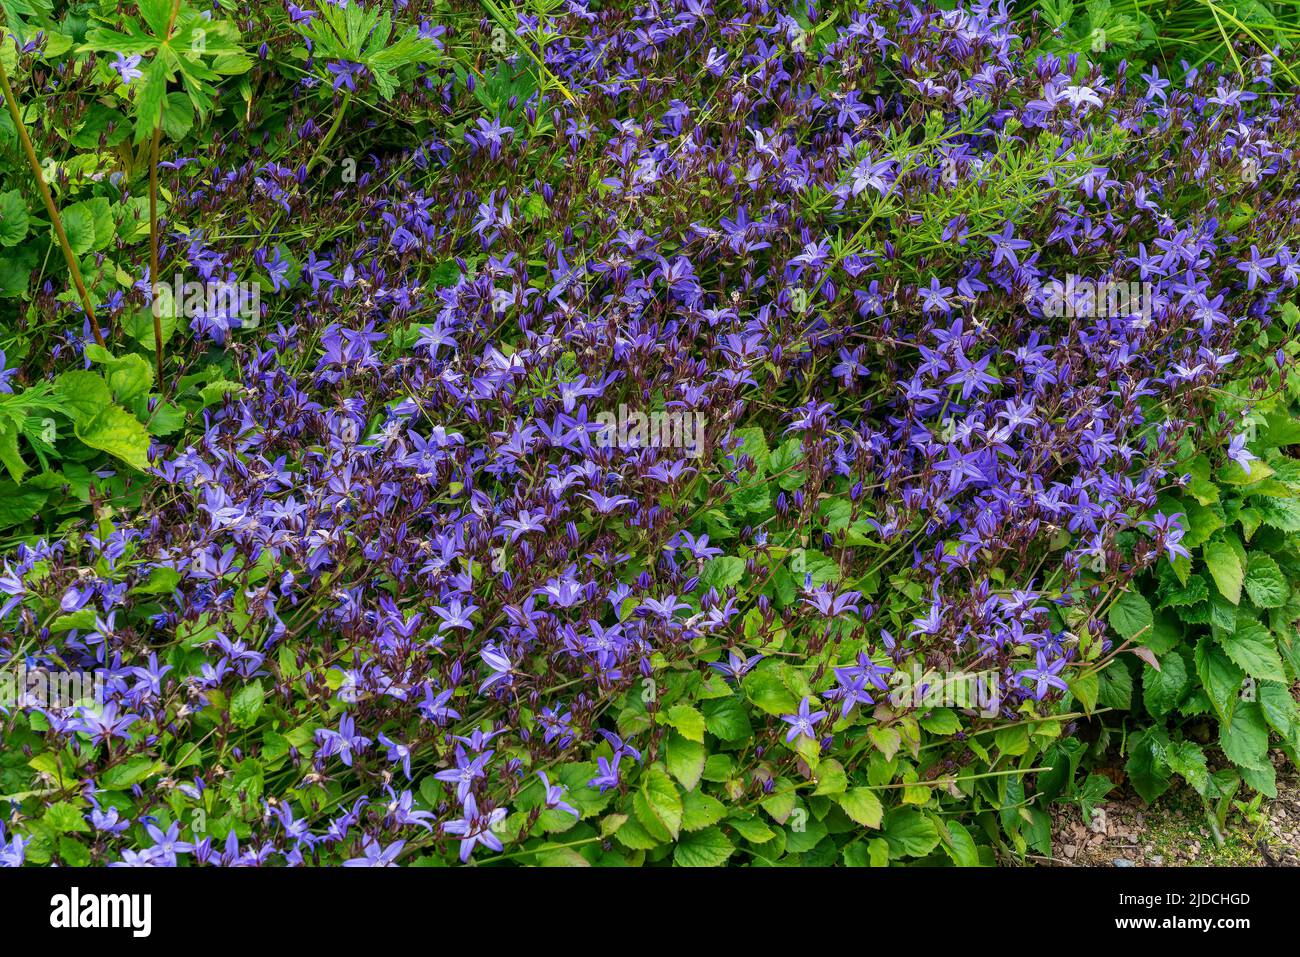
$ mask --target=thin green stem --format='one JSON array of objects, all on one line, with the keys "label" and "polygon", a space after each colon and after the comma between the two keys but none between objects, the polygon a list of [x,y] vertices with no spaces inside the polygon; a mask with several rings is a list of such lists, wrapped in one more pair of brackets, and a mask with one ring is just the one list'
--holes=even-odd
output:
[{"label": "thin green stem", "polygon": [[58,211],[43,175],[30,138],[27,132],[7,75],[2,63],[0,63],[0,86],[17,131],[29,164],[35,178],[76,288],[90,323],[96,342],[102,346],[106,345],[104,337],[91,303],[75,256],[71,248]]},{"label": "thin green stem", "polygon": [[[164,360],[161,315],[157,295],[160,268],[158,214],[157,205],[159,156],[162,130],[160,117],[152,133],[150,156],[149,191],[150,221],[150,268],[151,310],[153,322],[156,370],[156,374],[159,390],[165,393],[167,388],[164,375]],[[180,0],[174,0],[163,42],[170,42],[179,12]]]}]

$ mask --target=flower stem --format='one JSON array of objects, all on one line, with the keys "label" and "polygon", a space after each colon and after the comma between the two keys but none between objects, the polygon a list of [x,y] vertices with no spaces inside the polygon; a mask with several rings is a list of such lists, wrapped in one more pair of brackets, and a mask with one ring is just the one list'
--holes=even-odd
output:
[{"label": "flower stem", "polygon": [[[156,376],[160,392],[165,392],[163,340],[161,318],[157,297],[158,278],[160,269],[157,202],[158,188],[157,176],[162,129],[160,118],[153,131],[150,156],[149,187],[150,227],[150,286],[155,350]],[[170,41],[179,11],[180,0],[174,0],[166,30],[164,41]],[[164,96],[163,109],[166,109],[166,100]]]},{"label": "flower stem", "polygon": [[45,181],[31,141],[25,127],[5,69],[0,62],[0,85],[28,161],[42,196],[75,286],[90,323],[95,340],[101,346],[107,345],[91,304],[76,258],[71,248],[51,193]]},{"label": "flower stem", "polygon": [[153,322],[156,374],[160,392],[165,388],[164,379],[163,342],[161,316],[157,295],[158,278],[160,268],[159,255],[157,199],[158,188],[157,177],[161,131],[160,124],[153,132],[151,147],[149,182],[150,228],[150,260],[151,310]]}]

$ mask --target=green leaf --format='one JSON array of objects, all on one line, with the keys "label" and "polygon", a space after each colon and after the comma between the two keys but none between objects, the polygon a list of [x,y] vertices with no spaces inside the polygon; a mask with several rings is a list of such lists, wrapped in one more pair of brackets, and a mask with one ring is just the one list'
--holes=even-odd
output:
[{"label": "green leaf", "polygon": [[698,832],[685,834],[675,847],[673,857],[675,865],[685,867],[718,867],[724,864],[734,851],[734,847],[719,827],[709,827]]},{"label": "green leaf", "polygon": [[1194,605],[1205,600],[1209,597],[1209,587],[1205,579],[1200,575],[1196,575],[1189,578],[1185,586],[1170,590],[1164,599],[1163,604],[1168,607],[1176,608]]},{"label": "green leaf", "polygon": [[762,844],[772,839],[776,833],[759,818],[734,816],[728,819],[727,824],[731,827],[745,840],[755,844]]},{"label": "green leaf", "polygon": [[11,190],[0,194],[0,246],[9,247],[14,246],[23,241],[28,231],[29,221],[26,205],[19,190]]},{"label": "green leaf", "polygon": [[1146,599],[1136,591],[1127,591],[1120,595],[1108,611],[1108,621],[1120,637],[1126,639],[1139,638],[1149,631],[1153,623],[1152,609]]},{"label": "green leaf", "polygon": [[887,867],[889,862],[889,846],[883,838],[874,838],[868,842],[858,841],[846,845],[843,851],[843,859],[846,866],[853,867]]},{"label": "green leaf", "polygon": [[96,615],[96,608],[84,608],[75,612],[58,616],[50,624],[50,630],[54,633],[62,633],[73,629],[86,630],[94,630]]},{"label": "green leaf", "polygon": [[775,667],[766,667],[760,666],[751,672],[742,679],[742,685],[749,699],[759,708],[771,715],[777,716],[793,713],[798,707],[799,702],[781,679]]},{"label": "green leaf", "polygon": [[29,469],[20,452],[18,441],[19,436],[18,425],[10,424],[6,419],[0,418],[0,462],[7,470],[15,483],[21,483]]},{"label": "green leaf", "polygon": [[250,728],[254,726],[263,708],[265,695],[260,679],[255,679],[235,693],[231,700],[230,707],[231,719],[236,726],[242,728]]},{"label": "green leaf", "polygon": [[48,807],[42,817],[42,821],[53,834],[76,833],[85,833],[90,832],[91,828],[84,818],[82,811],[76,806],[68,802],[59,802]]},{"label": "green leaf", "polygon": [[90,865],[91,861],[90,851],[83,844],[69,836],[65,835],[60,837],[58,844],[58,851],[63,863],[70,867],[86,867]]},{"label": "green leaf", "polygon": [[1091,821],[1093,811],[1104,799],[1109,792],[1115,787],[1115,783],[1105,775],[1089,773],[1078,793],[1078,802],[1086,820]]},{"label": "green leaf", "polygon": [[38,513],[45,504],[49,493],[45,491],[28,487],[21,487],[9,481],[0,481],[0,530],[25,523]]},{"label": "green leaf", "polygon": [[691,790],[683,798],[683,809],[682,830],[686,832],[696,831],[718,822],[726,816],[727,808],[722,802],[700,790]]},{"label": "green leaf", "polygon": [[[97,197],[73,204],[63,209],[61,214],[70,242],[79,255],[94,249],[103,249],[113,240],[116,230],[109,201],[103,197]],[[86,249],[78,249],[78,244],[73,242],[72,228],[74,224],[78,230],[87,229]]]},{"label": "green leaf", "polygon": [[1207,544],[1203,550],[1203,556],[1209,570],[1221,594],[1235,605],[1239,603],[1244,574],[1236,552],[1226,541],[1216,541]]},{"label": "green leaf", "polygon": [[1095,710],[1098,696],[1100,692],[1100,678],[1098,674],[1095,673],[1068,680],[1067,684],[1071,692],[1080,703],[1086,713],[1090,714]]},{"label": "green leaf", "polygon": [[887,761],[892,760],[901,745],[901,736],[896,728],[872,724],[868,726],[867,731],[868,738],[876,749],[882,754]]},{"label": "green leaf", "polygon": [[1014,756],[1025,754],[1029,748],[1029,741],[1028,730],[1025,724],[1022,723],[999,729],[994,735],[994,744],[1003,755]]},{"label": "green leaf", "polygon": [[742,700],[738,696],[733,695],[715,700],[704,703],[706,731],[727,742],[746,740],[752,733],[752,726]]},{"label": "green leaf", "polygon": [[1278,498],[1262,496],[1252,496],[1251,501],[1259,513],[1263,523],[1278,530],[1290,532],[1300,531],[1300,500],[1292,498]]},{"label": "green leaf", "polygon": [[1255,552],[1250,555],[1244,582],[1245,589],[1252,602],[1260,608],[1276,608],[1285,605],[1291,591],[1286,579],[1276,561],[1265,553]]},{"label": "green leaf", "polygon": [[854,787],[838,796],[837,801],[851,820],[864,827],[879,828],[883,818],[883,804],[870,788],[862,787]]},{"label": "green leaf", "polygon": [[739,583],[744,573],[746,563],[743,559],[733,556],[718,556],[706,563],[700,575],[700,587],[704,589],[715,588],[720,592]]},{"label": "green leaf", "polygon": [[977,845],[968,830],[959,822],[955,820],[949,820],[946,824],[948,838],[944,843],[944,849],[957,867],[981,867]]},{"label": "green leaf", "polygon": [[68,371],[59,376],[54,385],[55,392],[63,402],[74,422],[90,421],[105,407],[112,404],[112,394],[106,381],[98,374],[88,371]]},{"label": "green leaf", "polygon": [[654,837],[634,819],[628,819],[614,834],[615,839],[621,844],[631,850],[650,850],[657,847],[666,840],[659,840]]},{"label": "green leaf", "polygon": [[76,423],[76,435],[84,444],[115,456],[136,469],[143,470],[148,467],[149,434],[141,423],[120,407],[109,405],[103,409],[90,420]]},{"label": "green leaf", "polygon": [[195,109],[190,97],[183,92],[177,91],[168,94],[164,101],[161,122],[163,132],[171,141],[179,141],[189,134],[194,124],[195,116]]},{"label": "green leaf", "polygon": [[[85,206],[74,206],[60,211],[60,219],[70,247],[78,258],[93,250],[95,238],[95,224],[93,212]],[[57,235],[51,226],[49,235],[52,246],[58,244]]]},{"label": "green leaf", "polygon": [[792,491],[802,486],[807,480],[806,470],[798,467],[803,458],[802,441],[799,437],[793,437],[783,442],[770,456],[769,470],[772,475],[779,475],[777,481],[781,488],[787,491]]},{"label": "green leaf", "polygon": [[168,40],[167,29],[170,18],[171,0],[139,0],[138,6],[141,14],[154,37],[161,41]]},{"label": "green leaf", "polygon": [[204,407],[220,402],[226,394],[242,392],[242,387],[240,383],[224,379],[220,379],[203,386],[200,391]]},{"label": "green leaf", "polygon": [[125,790],[143,781],[153,774],[162,771],[161,765],[152,759],[144,756],[136,756],[104,772],[99,779],[100,786],[107,790]]},{"label": "green leaf", "polygon": [[685,790],[692,791],[698,784],[705,768],[706,752],[703,744],[688,739],[676,732],[670,732],[666,749],[666,764],[670,773],[680,782]]},{"label": "green leaf", "polygon": [[[1291,445],[1300,444],[1300,420],[1284,412],[1271,413],[1266,416],[1267,428],[1260,437],[1260,444],[1266,448],[1283,448]],[[1290,304],[1294,310],[1294,304]]]},{"label": "green leaf", "polygon": [[670,707],[665,716],[665,722],[679,732],[683,737],[696,742],[703,742],[706,725],[704,716],[693,706],[685,704],[677,704]]},{"label": "green leaf", "polygon": [[1268,728],[1258,702],[1243,702],[1238,706],[1228,722],[1220,722],[1220,744],[1226,756],[1235,764],[1243,768],[1262,770],[1268,763]]},{"label": "green leaf", "polygon": [[135,81],[136,98],[134,102],[136,121],[135,143],[142,143],[151,136],[153,131],[161,122],[163,106],[167,91],[168,69],[164,56],[160,55],[153,58],[143,72],[143,76]]},{"label": "green leaf", "polygon": [[184,426],[186,418],[186,411],[176,404],[162,399],[156,405],[146,424],[148,431],[154,436],[166,436],[176,433]]},{"label": "green leaf", "polygon": [[1099,674],[1099,686],[1097,702],[1102,707],[1127,710],[1131,707],[1133,683],[1131,673],[1121,660],[1115,659],[1112,664],[1104,668]]},{"label": "green leaf", "polygon": [[828,795],[833,796],[843,793],[848,785],[847,775],[842,764],[837,759],[827,758],[817,764],[815,779],[817,783],[814,795]]},{"label": "green leaf", "polygon": [[920,726],[929,733],[941,736],[950,736],[958,732],[961,728],[961,723],[956,713],[948,708],[936,708],[919,721]]},{"label": "green leaf", "polygon": [[1244,674],[1209,635],[1202,637],[1197,645],[1194,656],[1197,674],[1204,690],[1221,721],[1225,720],[1234,710],[1243,681]]},{"label": "green leaf", "polygon": [[1219,643],[1230,659],[1246,674],[1261,680],[1286,681],[1282,661],[1273,638],[1266,628],[1254,621],[1240,621],[1233,633],[1219,636]]},{"label": "green leaf", "polygon": [[[126,334],[136,341],[148,351],[154,351],[154,327],[153,306],[126,311],[122,321],[122,327]],[[160,295],[155,304],[160,314],[159,319],[164,346],[168,343],[174,335],[178,326],[175,302]]]},{"label": "green leaf", "polygon": [[158,566],[151,570],[147,579],[142,583],[131,589],[131,594],[142,594],[167,595],[171,594],[179,583],[181,576],[175,569],[163,566]]},{"label": "green leaf", "polygon": [[1190,685],[1184,659],[1177,649],[1161,657],[1158,671],[1149,664],[1144,666],[1143,675],[1143,699],[1148,711],[1156,718],[1162,718],[1175,710]]},{"label": "green leaf", "polygon": [[755,427],[735,429],[735,437],[741,441],[740,453],[747,455],[754,460],[759,476],[766,475],[769,463],[770,454],[765,435],[762,429]]},{"label": "green leaf", "polygon": [[1300,747],[1300,739],[1296,739],[1300,731],[1300,711],[1286,684],[1277,682],[1263,682],[1258,687],[1258,700],[1263,714],[1268,724],[1286,741],[1290,741],[1293,747]]},{"label": "green leaf", "polygon": [[85,350],[86,355],[91,361],[104,366],[107,372],[107,380],[111,393],[119,404],[129,407],[138,399],[147,395],[154,382],[153,366],[141,356],[133,354],[115,358],[107,349],[91,343]]},{"label": "green leaf", "polygon": [[1206,759],[1201,747],[1194,742],[1185,740],[1170,746],[1165,753],[1166,761],[1171,771],[1178,774],[1194,789],[1203,796],[1207,794],[1209,783],[1209,773]]},{"label": "green leaf", "polygon": [[940,835],[933,820],[918,810],[907,808],[891,810],[884,818],[884,835],[889,847],[891,858],[908,857],[921,857],[931,852],[940,842]]},{"label": "green leaf", "polygon": [[1167,733],[1162,729],[1150,728],[1129,738],[1129,759],[1124,767],[1130,783],[1147,804],[1151,803],[1167,790],[1170,784],[1170,772],[1163,758],[1169,743]]},{"label": "green leaf", "polygon": [[683,815],[683,805],[676,787],[668,774],[653,766],[643,774],[640,788],[634,793],[634,807],[637,819],[650,835],[662,842],[677,839],[681,827]]}]

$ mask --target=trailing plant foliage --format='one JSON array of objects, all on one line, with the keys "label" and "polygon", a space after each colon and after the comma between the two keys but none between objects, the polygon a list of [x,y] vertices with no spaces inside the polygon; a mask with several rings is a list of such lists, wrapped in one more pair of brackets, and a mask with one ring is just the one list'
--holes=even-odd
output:
[{"label": "trailing plant foliage", "polygon": [[1300,601],[1293,584],[1300,580],[1300,465],[1294,453],[1300,444],[1299,387],[1278,369],[1295,350],[1296,306],[1287,303],[1281,321],[1260,330],[1251,350],[1259,357],[1277,355],[1277,365],[1261,363],[1258,377],[1229,384],[1209,405],[1206,423],[1216,441],[1200,443],[1211,450],[1190,456],[1183,481],[1162,496],[1161,510],[1183,515],[1182,554],[1142,576],[1112,614],[1112,622],[1130,631],[1144,661],[1116,671],[1109,680],[1133,691],[1118,703],[1140,715],[1126,741],[1128,779],[1148,802],[1181,778],[1222,814],[1242,783],[1265,795],[1276,797],[1275,769],[1269,751],[1277,747],[1294,763],[1300,746],[1300,718],[1291,689],[1300,673],[1300,644],[1297,639]]},{"label": "trailing plant foliage", "polygon": [[[58,153],[61,168],[107,172],[60,184],[60,199],[96,202],[85,271],[114,341],[91,348],[76,299],[32,262],[14,275],[24,315],[3,333],[24,346],[13,393],[22,486],[48,497],[10,520],[0,582],[3,664],[100,675],[103,702],[18,701],[3,712],[0,861],[15,864],[981,864],[1050,852],[1049,799],[1096,805],[1109,784],[1088,768],[1083,728],[1150,697],[1164,726],[1135,739],[1131,755],[1193,751],[1168,715],[1224,715],[1229,754],[1265,786],[1256,737],[1218,685],[1158,690],[1202,653],[1246,671],[1226,646],[1251,614],[1274,653],[1291,598],[1270,606],[1293,564],[1271,535],[1292,486],[1282,443],[1287,381],[1238,370],[1284,342],[1297,281],[1297,120],[1260,57],[1177,80],[1027,48],[1000,8],[676,3],[377,7],[342,6],[240,9],[240,36],[271,36],[246,69],[222,73],[207,55],[172,64],[153,8],[98,16],[172,68],[183,92],[213,99],[162,164],[162,262],[201,278],[255,282],[264,296],[255,315],[186,307],[166,313],[167,383],[152,373],[154,279],[142,273],[138,192],[144,176],[114,119]],[[79,92],[104,72],[98,42],[54,52],[36,42],[13,59],[24,97],[57,95],[43,62]],[[1215,401],[1264,421],[1244,445],[1204,420]],[[44,449],[26,423],[48,403],[72,428]],[[36,138],[53,154],[60,136],[32,115]],[[1104,290],[1132,280],[1139,294],[1117,306]]]}]

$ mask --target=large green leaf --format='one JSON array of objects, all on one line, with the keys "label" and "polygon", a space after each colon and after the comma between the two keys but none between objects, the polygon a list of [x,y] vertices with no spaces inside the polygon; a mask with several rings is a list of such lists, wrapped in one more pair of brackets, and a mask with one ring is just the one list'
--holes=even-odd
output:
[{"label": "large green leaf", "polygon": [[154,382],[154,373],[152,365],[140,355],[128,354],[120,357],[114,356],[105,348],[92,344],[86,347],[86,357],[105,368],[110,389],[117,403],[130,408],[135,401],[147,395]]},{"label": "large green leaf", "polygon": [[1226,541],[1215,541],[1207,544],[1203,550],[1203,556],[1207,566],[1221,594],[1234,604],[1239,603],[1244,574],[1236,552]]},{"label": "large green leaf", "polygon": [[1129,759],[1124,767],[1130,783],[1146,803],[1150,804],[1168,789],[1170,782],[1170,771],[1163,758],[1169,745],[1168,734],[1162,729],[1150,728],[1129,738]]},{"label": "large green leaf", "polygon": [[1153,614],[1150,605],[1142,595],[1135,591],[1126,591],[1118,597],[1111,607],[1108,616],[1109,623],[1123,639],[1140,639],[1148,632],[1153,623]]},{"label": "large green leaf", "polygon": [[84,444],[111,454],[136,469],[143,470],[148,467],[149,434],[141,423],[120,407],[109,405],[89,420],[84,420],[76,424],[76,435]]},{"label": "large green leaf", "polygon": [[1220,720],[1226,720],[1235,708],[1244,678],[1242,670],[1228,657],[1226,652],[1207,634],[1199,641],[1194,655],[1197,674],[1203,688]]},{"label": "large green leaf", "polygon": [[44,505],[48,497],[47,491],[26,487],[20,487],[11,481],[0,481],[0,530],[24,523],[37,514]]},{"label": "large green leaf", "polygon": [[28,230],[29,220],[26,205],[19,190],[11,190],[0,194],[0,246],[9,247],[17,245],[24,239]]},{"label": "large green leaf", "polygon": [[752,734],[752,727],[743,702],[738,696],[733,695],[704,703],[705,721],[708,732],[725,741],[735,741],[744,740]]},{"label": "large green leaf", "polygon": [[683,815],[683,805],[677,789],[669,775],[658,768],[652,767],[643,774],[641,784],[633,798],[637,819],[649,834],[662,842],[676,839],[680,831]]},{"label": "large green leaf", "polygon": [[236,726],[242,728],[250,728],[255,725],[264,705],[265,693],[260,680],[255,679],[241,687],[231,699],[230,708],[231,719]]},{"label": "large green leaf", "polygon": [[1255,552],[1250,555],[1244,582],[1245,590],[1253,603],[1262,608],[1272,608],[1284,606],[1291,592],[1286,579],[1276,561],[1266,554]]},{"label": "large green leaf", "polygon": [[1185,740],[1171,745],[1165,752],[1165,759],[1171,771],[1178,774],[1194,789],[1202,795],[1206,795],[1209,783],[1209,775],[1207,763],[1203,750],[1194,742]]},{"label": "large green leaf", "polygon": [[893,858],[906,857],[921,857],[933,850],[941,842],[938,829],[932,819],[918,810],[907,808],[891,810],[884,818],[884,834],[887,841]]},{"label": "large green leaf", "polygon": [[686,791],[692,791],[697,786],[704,771],[706,756],[704,745],[696,741],[689,739],[674,731],[670,732],[667,744],[665,759],[669,771],[681,784]]},{"label": "large green leaf", "polygon": [[112,404],[112,394],[106,381],[98,374],[87,371],[70,371],[62,374],[55,382],[55,391],[74,422],[90,421],[103,409]]},{"label": "large green leaf", "polygon": [[698,709],[688,704],[675,704],[668,709],[665,718],[665,722],[677,730],[683,737],[696,742],[703,742],[706,724],[705,719]]},{"label": "large green leaf", "polygon": [[1262,770],[1268,763],[1268,728],[1259,704],[1255,702],[1241,702],[1229,721],[1220,723],[1220,744],[1226,756],[1237,765],[1246,768]]},{"label": "large green leaf", "polygon": [[879,828],[882,822],[883,812],[883,804],[872,790],[866,787],[854,787],[839,795],[837,800],[848,817],[858,824],[870,828]]},{"label": "large green leaf", "polygon": [[1143,699],[1148,711],[1156,718],[1163,718],[1176,708],[1187,690],[1189,683],[1185,663],[1181,653],[1177,649],[1168,653],[1159,660],[1160,670],[1155,669],[1149,664],[1145,665],[1143,672]]},{"label": "large green leaf", "polygon": [[733,556],[718,556],[706,563],[700,575],[700,584],[702,588],[716,588],[720,592],[739,583],[744,573],[745,563],[743,559]]},{"label": "large green leaf", "polygon": [[723,865],[734,851],[734,847],[719,827],[706,827],[700,831],[683,835],[674,850],[673,860],[676,865],[686,867],[717,867]]},{"label": "large green leaf", "polygon": [[14,482],[21,483],[28,470],[28,466],[22,456],[18,445],[19,431],[17,425],[4,419],[0,419],[0,464],[6,468]]},{"label": "large green leaf", "polygon": [[1247,675],[1262,680],[1286,681],[1281,658],[1274,640],[1266,628],[1254,621],[1243,621],[1238,623],[1235,632],[1219,636],[1219,642],[1230,659]]}]

